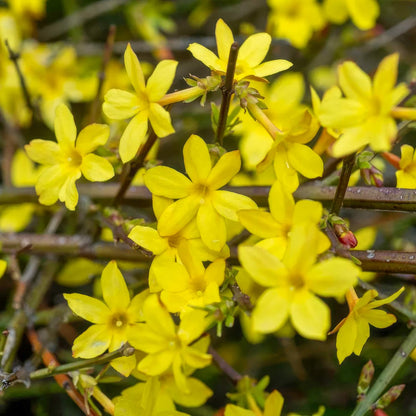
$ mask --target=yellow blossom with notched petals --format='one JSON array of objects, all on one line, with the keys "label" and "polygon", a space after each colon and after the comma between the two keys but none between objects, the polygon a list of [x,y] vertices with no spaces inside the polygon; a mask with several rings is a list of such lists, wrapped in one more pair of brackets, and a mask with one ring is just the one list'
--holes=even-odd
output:
[{"label": "yellow blossom with notched petals", "polygon": [[323,4],[323,8],[325,15],[329,21],[338,24],[344,23],[347,19],[349,15],[354,23],[360,30],[367,30],[373,28],[380,13],[380,9],[377,0],[325,0]]},{"label": "yellow blossom with notched petals", "polygon": [[162,306],[156,294],[151,294],[144,303],[143,310],[145,323],[140,325],[139,329],[129,341],[136,349],[143,351],[148,354],[138,364],[138,370],[150,376],[156,376],[172,370],[178,388],[186,392],[189,388],[184,371],[187,366],[194,368],[202,368],[210,364],[212,356],[200,350],[193,344],[201,335],[205,329],[205,312],[200,310],[191,310],[182,315],[179,327],[176,326],[168,311]]},{"label": "yellow blossom with notched petals", "polygon": [[257,300],[255,307],[252,313],[253,329],[258,332],[267,333],[275,332],[283,326],[289,318],[296,331],[306,338],[324,340],[330,325],[330,311],[328,306],[320,299],[316,295],[327,297],[332,296],[336,297],[344,295],[348,288],[355,284],[360,269],[351,261],[343,258],[330,258],[317,263],[319,231],[316,226],[309,224],[302,224],[292,228],[286,251],[281,259],[261,247],[239,246],[239,261],[255,282],[266,288]]},{"label": "yellow blossom with notched petals", "polygon": [[173,82],[176,70],[177,62],[173,60],[164,60],[159,62],[146,84],[140,62],[128,43],[124,56],[126,71],[135,91],[134,93],[118,89],[110,89],[105,95],[103,107],[103,111],[108,118],[118,120],[131,119],[120,139],[120,145],[119,149],[121,160],[125,163],[133,159],[141,145],[145,142],[149,121],[157,137],[164,137],[174,132],[169,113],[158,102],[167,92]]},{"label": "yellow blossom with notched petals", "polygon": [[77,135],[76,126],[71,112],[64,104],[60,104],[56,110],[55,127],[56,142],[39,139],[32,140],[25,148],[28,155],[33,161],[46,166],[42,171],[36,183],[36,191],[39,196],[39,202],[45,205],[52,205],[59,199],[70,210],[74,210],[79,198],[75,183],[82,175],[90,181],[107,181],[115,175],[112,165],[105,159],[92,153],[97,147],[106,143],[109,136],[109,126],[100,124],[92,124],[87,126]]},{"label": "yellow blossom with notched petals", "polygon": [[330,333],[338,332],[336,341],[337,355],[340,364],[348,356],[352,354],[360,355],[363,347],[370,335],[370,324],[377,328],[386,328],[396,322],[396,317],[393,315],[381,310],[375,310],[379,307],[393,301],[404,291],[404,286],[392,295],[382,300],[373,301],[378,295],[377,290],[370,290],[364,293],[364,295],[359,299],[352,288],[347,294],[347,299],[350,311],[347,317],[342,320]]},{"label": "yellow blossom with notched petals", "polygon": [[[266,33],[257,33],[246,39],[239,49],[234,78],[237,81],[247,77],[253,76],[261,78],[280,72],[287,69],[293,64],[284,59],[262,62],[265,58],[270,47],[271,41],[271,36]],[[220,18],[216,24],[216,29],[215,33],[217,45],[218,56],[202,45],[195,43],[190,44],[188,49],[194,57],[213,70],[222,74],[226,73],[230,49],[234,42],[234,38],[231,30],[227,24]]]},{"label": "yellow blossom with notched petals", "polygon": [[397,184],[397,188],[416,189],[416,151],[412,146],[408,145],[401,145],[401,158],[399,164],[400,169],[396,173]]},{"label": "yellow blossom with notched petals", "polygon": [[252,209],[257,207],[254,201],[246,196],[219,189],[228,183],[235,174],[240,170],[241,162],[239,151],[226,152],[213,167],[207,145],[199,136],[191,135],[185,144],[183,149],[185,169],[190,179],[171,168],[163,166],[159,166],[149,169],[146,173],[144,179],[146,185],[154,195],[177,199],[174,203],[167,207],[161,215],[158,222],[158,230],[160,235],[165,236],[174,235],[196,217],[197,225],[203,242],[210,249],[218,252],[222,250],[226,242],[227,234],[225,218],[234,221],[238,221],[237,210],[242,209]]},{"label": "yellow blossom with notched petals", "polygon": [[[143,321],[142,305],[147,292],[141,292],[131,300],[126,283],[115,261],[110,261],[103,271],[101,278],[101,285],[104,302],[89,296],[76,293],[64,294],[70,308],[75,314],[94,324],[75,339],[72,351],[74,357],[87,358],[92,358],[104,353],[107,349],[111,352],[119,348],[131,339],[140,328],[139,322]],[[128,375],[133,369],[136,363],[134,356],[114,360],[112,364],[121,374]]]},{"label": "yellow blossom with notched petals", "polygon": [[397,71],[399,55],[395,53],[384,58],[379,65],[373,80],[352,61],[345,62],[338,67],[339,86],[346,97],[337,96],[333,94],[324,98],[319,107],[319,120],[325,128],[337,129],[341,134],[334,144],[332,150],[334,157],[341,157],[358,150],[368,144],[375,151],[385,151],[389,150],[397,134],[397,126],[393,117],[401,118],[400,114],[395,114],[397,105],[408,93],[407,87],[403,84],[395,85],[397,77]]}]

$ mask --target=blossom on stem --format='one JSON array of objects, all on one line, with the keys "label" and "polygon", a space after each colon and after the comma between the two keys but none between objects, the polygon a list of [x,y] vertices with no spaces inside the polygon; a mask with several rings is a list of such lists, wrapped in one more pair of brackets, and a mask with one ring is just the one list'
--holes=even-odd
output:
[{"label": "blossom on stem", "polygon": [[164,60],[159,62],[146,84],[140,62],[128,43],[124,56],[125,67],[130,81],[134,88],[134,93],[118,89],[111,89],[105,94],[103,107],[103,111],[107,117],[117,120],[131,119],[120,139],[119,149],[121,160],[125,163],[133,159],[140,147],[144,143],[148,130],[149,121],[157,137],[164,137],[174,132],[169,113],[157,102],[163,98],[171,86],[175,75],[177,62],[173,60]]},{"label": "blossom on stem", "polygon": [[349,314],[329,333],[331,334],[338,331],[336,343],[337,355],[340,364],[346,357],[352,354],[360,355],[363,347],[370,335],[370,324],[378,328],[386,328],[396,322],[396,317],[382,310],[375,310],[379,307],[393,301],[404,291],[403,287],[390,296],[384,299],[373,301],[378,295],[377,290],[369,290],[359,299],[352,287],[346,295],[349,308]]},{"label": "blossom on stem", "polygon": [[226,152],[213,167],[207,145],[199,136],[191,135],[185,144],[183,149],[185,169],[190,179],[171,168],[163,166],[159,166],[149,169],[146,173],[144,179],[146,185],[153,194],[177,200],[163,211],[158,222],[158,230],[160,235],[169,236],[177,233],[192,220],[196,217],[197,225],[203,242],[210,249],[218,252],[223,249],[227,238],[225,218],[234,221],[238,221],[237,211],[241,209],[252,209],[258,207],[249,197],[231,192],[218,189],[228,183],[240,170],[241,163],[239,151]]},{"label": "blossom on stem", "polygon": [[[262,78],[285,70],[292,66],[292,63],[284,59],[262,62],[265,58],[270,47],[271,41],[271,36],[266,33],[257,33],[246,39],[239,49],[236,65],[234,79],[238,81],[244,78],[252,76]],[[234,42],[234,38],[231,30],[227,24],[220,18],[216,24],[215,36],[217,44],[218,56],[202,45],[195,43],[190,44],[188,49],[194,57],[210,68],[210,69],[225,75],[227,69],[229,54],[231,46]]]},{"label": "blossom on stem", "polygon": [[283,326],[289,318],[297,332],[306,338],[324,340],[330,325],[330,311],[328,306],[316,296],[333,297],[343,296],[349,287],[353,286],[356,282],[359,269],[352,261],[342,258],[335,257],[317,262],[320,232],[314,224],[301,224],[294,227],[290,234],[287,247],[281,259],[261,247],[256,246],[252,247],[244,246],[239,246],[239,258],[242,265],[256,283],[266,288],[257,301],[252,314],[253,329],[259,332],[266,333],[275,332]]},{"label": "blossom on stem", "polygon": [[33,161],[46,166],[38,177],[35,188],[41,204],[48,205],[54,204],[58,199],[65,204],[69,210],[74,210],[79,198],[75,183],[82,175],[90,181],[106,181],[114,176],[114,169],[108,160],[92,153],[97,147],[106,143],[109,136],[109,126],[101,124],[91,124],[86,127],[77,135],[77,131],[73,116],[66,105],[61,104],[57,107],[55,121],[55,132],[57,143],[51,141],[38,139],[32,140],[25,148],[27,154]]},{"label": "blossom on stem", "polygon": [[[74,357],[87,358],[92,358],[104,353],[108,348],[110,352],[119,348],[131,339],[140,328],[139,322],[143,321],[142,305],[147,292],[140,293],[131,300],[126,283],[115,261],[110,261],[103,271],[101,278],[101,285],[104,301],[103,302],[92,297],[76,293],[70,294],[63,294],[70,308],[75,314],[94,324],[75,339],[72,351]],[[113,361],[112,365],[123,374],[128,375],[134,367],[136,359],[132,356],[119,359]]]},{"label": "blossom on stem", "polygon": [[403,112],[401,107],[396,107],[408,93],[408,88],[403,84],[396,85],[399,54],[395,53],[384,58],[379,65],[373,80],[352,61],[345,62],[338,67],[339,86],[346,97],[341,97],[341,90],[338,95],[332,94],[323,98],[319,110],[319,118],[322,125],[328,128],[335,129],[342,133],[332,148],[334,157],[341,157],[354,152],[369,144],[374,151],[388,151],[397,134],[397,128],[394,117],[410,119],[416,116],[415,112],[406,108]]}]

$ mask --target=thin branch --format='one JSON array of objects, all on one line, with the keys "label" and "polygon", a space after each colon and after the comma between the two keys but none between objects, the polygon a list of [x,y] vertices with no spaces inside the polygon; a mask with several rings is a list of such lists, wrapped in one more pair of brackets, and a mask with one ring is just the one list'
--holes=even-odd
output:
[{"label": "thin branch", "polygon": [[54,376],[58,374],[62,374],[77,370],[88,368],[98,365],[104,364],[109,362],[117,358],[122,357],[133,355],[135,350],[127,343],[115,351],[104,354],[96,358],[81,360],[61,365],[55,367],[51,367],[40,369],[30,373],[30,379],[34,380]]},{"label": "thin branch", "polygon": [[239,373],[224,360],[212,346],[210,346],[208,350],[208,353],[212,356],[215,363],[222,372],[235,384],[236,384],[244,377]]},{"label": "thin branch", "polygon": [[[86,406],[84,398],[74,385],[71,379],[68,375],[64,374],[55,374],[54,377],[55,381],[63,388],[68,395],[76,404],[82,411],[85,415],[94,416],[98,416],[98,414],[92,409]],[[33,349],[37,354],[41,355],[43,360],[44,364],[50,368],[58,367],[59,363],[53,354],[44,347],[39,339],[38,335],[34,329],[29,329],[27,333],[28,337]]]},{"label": "thin branch", "polygon": [[416,327],[410,333],[406,339],[399,348],[394,355],[363,399],[357,405],[351,416],[364,416],[368,411],[372,410],[372,406],[387,387],[406,361],[408,359],[409,355],[416,346]]},{"label": "thin branch", "polygon": [[355,160],[355,153],[344,158],[340,177],[339,181],[331,208],[330,212],[333,214],[338,215],[340,210],[341,209],[348,185],[349,180],[354,166]]},{"label": "thin branch", "polygon": [[227,126],[227,119],[231,101],[231,99],[234,93],[234,77],[238,55],[239,49],[239,45],[236,41],[231,45],[230,49],[224,85],[221,89],[222,89],[222,100],[219,115],[216,137],[217,142],[222,146],[224,134]]}]

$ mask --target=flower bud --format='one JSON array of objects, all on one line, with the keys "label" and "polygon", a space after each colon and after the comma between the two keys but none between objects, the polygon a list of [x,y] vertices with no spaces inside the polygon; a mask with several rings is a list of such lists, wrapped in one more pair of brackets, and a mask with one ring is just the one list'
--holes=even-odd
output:
[{"label": "flower bud", "polygon": [[358,242],[354,234],[349,230],[345,224],[334,224],[334,231],[337,237],[341,244],[343,244],[346,248],[350,249],[356,247],[358,243]]},{"label": "flower bud", "polygon": [[373,412],[373,416],[388,416],[388,414],[382,410],[380,409],[374,409]]},{"label": "flower bud", "polygon": [[379,399],[376,401],[375,406],[379,409],[383,409],[390,405],[393,402],[400,396],[405,387],[405,383],[400,385],[396,385],[392,387]]},{"label": "flower bud", "polygon": [[358,394],[361,395],[366,393],[367,392],[373,378],[374,374],[374,366],[371,360],[370,360],[363,366],[359,379],[357,389]]}]

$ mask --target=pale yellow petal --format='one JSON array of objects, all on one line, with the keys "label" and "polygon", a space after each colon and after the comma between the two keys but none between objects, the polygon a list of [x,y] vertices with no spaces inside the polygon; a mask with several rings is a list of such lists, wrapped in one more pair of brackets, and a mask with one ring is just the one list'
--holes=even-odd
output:
[{"label": "pale yellow petal", "polygon": [[144,142],[146,138],[146,134],[148,130],[148,121],[147,119],[148,115],[146,111],[140,111],[134,118],[130,120],[120,139],[119,150],[120,156],[123,163],[127,163],[135,157],[139,149]]},{"label": "pale yellow petal", "polygon": [[110,314],[109,308],[101,301],[92,297],[77,293],[73,293],[71,294],[65,294],[62,296],[67,300],[69,308],[77,315],[86,320],[95,324],[106,324]]},{"label": "pale yellow petal", "polygon": [[345,358],[353,353],[356,339],[357,335],[357,324],[353,316],[349,315],[345,320],[343,324],[340,328],[338,332],[336,341],[337,355],[340,365],[344,360]]},{"label": "pale yellow petal", "polygon": [[56,109],[54,125],[55,134],[59,145],[65,148],[74,148],[75,144],[77,133],[75,122],[73,116],[71,112],[65,104],[60,104]]},{"label": "pale yellow petal", "polygon": [[132,49],[130,43],[128,43],[124,55],[124,60],[126,71],[128,75],[129,79],[133,86],[136,91],[143,91],[145,87],[144,77],[139,60],[138,60],[137,56]]},{"label": "pale yellow petal", "polygon": [[291,193],[277,180],[272,186],[270,190],[268,199],[269,203],[270,211],[276,221],[282,224],[291,225],[294,212],[295,202],[293,197]]},{"label": "pale yellow petal", "polygon": [[374,93],[379,97],[383,97],[392,91],[396,83],[397,77],[399,57],[399,53],[394,53],[384,58],[380,63],[374,76],[373,85],[373,89]]},{"label": "pale yellow petal", "polygon": [[239,61],[242,61],[251,68],[258,66],[265,58],[270,47],[271,40],[271,36],[266,33],[258,33],[248,37],[243,43],[239,49],[238,58]]},{"label": "pale yellow petal", "polygon": [[75,184],[76,180],[81,177],[81,171],[77,171],[69,175],[64,182],[59,190],[58,196],[60,201],[65,203],[66,208],[71,211],[75,210],[75,208],[78,202],[79,197],[77,189]]},{"label": "pale yellow petal", "polygon": [[215,34],[217,46],[218,53],[219,59],[227,63],[231,46],[234,41],[234,38],[231,30],[227,24],[220,17],[216,24]]},{"label": "pale yellow petal", "polygon": [[129,306],[130,300],[129,292],[125,281],[119,269],[118,269],[116,261],[112,260],[108,264],[103,270],[101,278],[101,284],[104,300],[112,312],[125,312]]},{"label": "pale yellow petal", "polygon": [[281,234],[282,232],[282,228],[276,221],[270,213],[256,209],[257,210],[242,210],[238,211],[238,216],[239,220],[244,227],[251,233],[262,238],[271,238]]},{"label": "pale yellow petal", "polygon": [[96,357],[100,355],[106,351],[110,343],[111,339],[111,333],[108,332],[106,325],[93,325],[85,331],[75,339],[73,344],[72,351],[74,357],[87,359]]},{"label": "pale yellow petal", "polygon": [[[164,166],[157,166],[150,169],[145,173],[144,180],[145,184],[153,194],[175,199],[183,198],[189,195],[192,184],[190,180],[182,174],[171,168]],[[167,210],[172,205],[170,205],[165,209]]]},{"label": "pale yellow petal", "polygon": [[380,11],[379,6],[376,0],[346,0],[347,6],[352,19],[354,23],[359,29],[363,30],[367,30],[373,28],[379,15]]},{"label": "pale yellow petal", "polygon": [[226,185],[240,170],[241,164],[240,152],[238,150],[234,151],[228,152],[221,157],[212,169],[208,177],[207,182],[211,189],[218,189]]},{"label": "pale yellow petal", "polygon": [[167,92],[171,86],[174,80],[175,76],[176,69],[178,62],[173,60],[169,60],[165,59],[158,63],[149,79],[148,79],[146,87],[147,95],[150,102],[156,102],[160,100]]},{"label": "pale yellow petal", "polygon": [[199,207],[197,218],[197,223],[201,236],[202,241],[212,250],[219,251],[223,248],[226,242],[227,233],[224,219],[218,213],[214,207],[210,202],[207,201]]},{"label": "pale yellow petal", "polygon": [[169,248],[168,241],[160,236],[156,229],[150,227],[142,226],[138,225],[133,228],[127,236],[134,241],[138,245],[150,251],[155,255],[159,255],[160,254]]},{"label": "pale yellow petal", "polygon": [[87,180],[94,182],[101,182],[106,181],[110,179],[114,176],[114,171],[113,167],[109,161],[104,158],[94,154],[90,153],[82,159],[82,163],[80,168],[82,173]]},{"label": "pale yellow petal", "polygon": [[370,100],[372,95],[372,87],[370,77],[363,71],[358,67],[358,65],[351,61],[347,61],[338,66],[338,72],[339,82],[340,86],[344,93],[347,97],[361,102],[366,102]]},{"label": "pale yellow petal", "polygon": [[193,43],[188,46],[187,50],[189,50],[195,58],[211,69],[219,71],[225,72],[226,68],[226,63],[221,66],[221,62],[215,54],[211,51],[205,47],[197,43]]},{"label": "pale yellow petal", "polygon": [[193,133],[186,142],[183,148],[184,163],[186,172],[190,178],[195,184],[206,180],[211,170],[211,160],[207,146],[203,139]]},{"label": "pale yellow petal", "polygon": [[171,134],[175,132],[175,131],[172,125],[170,113],[157,103],[151,103],[149,109],[149,120],[155,133],[157,137],[164,137]]},{"label": "pale yellow petal", "polygon": [[292,62],[282,59],[278,59],[276,60],[268,61],[261,64],[255,67],[252,72],[255,76],[260,78],[275,74],[283,71],[293,66]]},{"label": "pale yellow petal", "polygon": [[111,119],[118,120],[122,120],[130,118],[136,114],[144,108],[144,105],[140,103],[138,96],[136,94],[126,91],[118,89],[111,89],[104,95],[103,111],[105,115]]},{"label": "pale yellow petal", "polygon": [[256,209],[257,207],[256,203],[250,198],[244,195],[232,192],[226,191],[215,191],[212,199],[212,203],[218,213],[222,216],[230,220],[234,221],[238,221],[238,217],[237,212],[244,209]]},{"label": "pale yellow petal", "polygon": [[83,155],[93,152],[97,147],[105,145],[109,137],[110,131],[109,126],[102,124],[98,124],[94,123],[87,126],[81,130],[77,138],[76,143],[76,149]]},{"label": "pale yellow petal", "polygon": [[36,139],[31,141],[28,145],[25,145],[25,150],[30,159],[37,163],[49,165],[53,165],[58,163],[58,159],[60,151],[59,146],[56,142],[46,140]]}]

